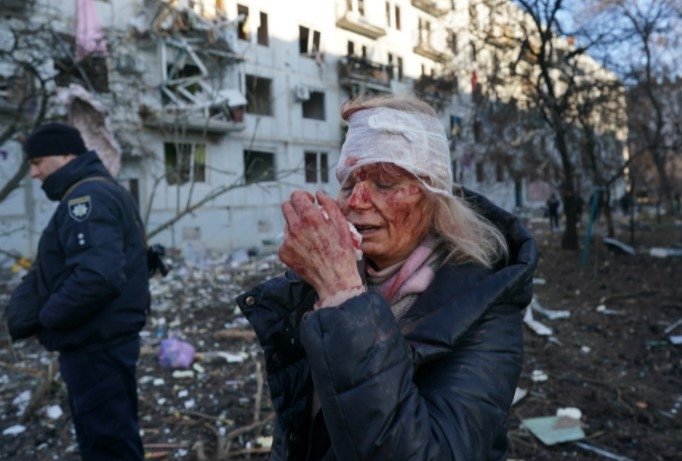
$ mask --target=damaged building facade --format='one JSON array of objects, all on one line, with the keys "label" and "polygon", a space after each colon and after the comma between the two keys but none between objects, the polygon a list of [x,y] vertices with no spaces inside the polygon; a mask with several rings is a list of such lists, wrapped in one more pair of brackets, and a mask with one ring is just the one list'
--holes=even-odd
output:
[{"label": "damaged building facade", "polygon": [[[506,209],[544,203],[544,197],[529,197],[527,179],[509,159],[495,160],[481,142],[480,112],[490,73],[487,50],[508,46],[481,38],[480,30],[492,17],[485,1],[357,0],[275,2],[263,0],[108,0],[80,0],[66,3],[12,2],[12,20],[50,29],[40,69],[47,82],[42,91],[50,98],[45,110],[45,119],[61,118],[77,125],[84,133],[86,144],[100,153],[109,168],[138,201],[151,240],[184,250],[211,248],[231,249],[276,246],[284,229],[279,205],[296,188],[337,193],[334,170],[345,131],[338,109],[345,100],[362,93],[417,95],[434,105],[450,139],[455,176],[462,184],[482,191]],[[3,202],[0,224],[4,248],[30,255],[54,203],[47,202],[36,184],[26,177]],[[17,69],[4,65],[0,71],[7,84],[0,89],[0,127],[9,125],[19,106],[12,88]],[[4,141],[0,181],[8,181],[21,160],[21,132]]]}]

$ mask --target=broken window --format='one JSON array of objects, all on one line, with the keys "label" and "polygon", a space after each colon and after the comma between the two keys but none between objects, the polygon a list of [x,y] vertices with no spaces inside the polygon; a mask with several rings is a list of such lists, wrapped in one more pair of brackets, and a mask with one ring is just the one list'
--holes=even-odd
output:
[{"label": "broken window", "polygon": [[248,22],[249,16],[249,8],[246,6],[237,4],[238,26],[237,30],[238,34],[238,38],[242,40],[248,40],[249,34],[249,26]]},{"label": "broken window", "polygon": [[246,75],[246,96],[247,102],[246,109],[247,113],[259,115],[272,115],[271,91],[272,81],[273,80],[251,75]]},{"label": "broken window", "polygon": [[216,122],[239,122],[243,106],[247,101],[236,89],[215,87],[216,83],[209,78],[219,71],[221,63],[208,58],[202,60],[193,46],[183,43],[167,41],[161,44],[161,51],[164,81],[161,87],[161,100],[162,104],[169,114],[186,114],[193,121],[198,121],[203,117],[208,120]]},{"label": "broken window", "polygon": [[177,184],[179,185],[184,184],[190,181],[202,183],[206,181],[206,162],[205,145],[201,143],[164,143],[164,153],[166,180],[169,185]]},{"label": "broken window", "polygon": [[400,8],[397,4],[395,7],[395,27],[397,30],[401,30],[401,23]]},{"label": "broken window", "polygon": [[347,44],[347,55],[350,56],[354,56],[355,52],[355,47],[354,42],[350,41],[348,41]]},{"label": "broken window", "polygon": [[266,13],[262,12],[260,14],[260,22],[259,26],[257,30],[257,41],[259,45],[269,46],[268,21],[268,17]]},{"label": "broken window", "polygon": [[418,18],[418,40],[419,44],[424,45],[430,45],[431,37],[431,25],[430,21],[426,20],[427,19]]},{"label": "broken window", "polygon": [[393,79],[395,74],[394,67],[394,58],[393,54],[389,52],[387,55],[387,64],[389,76],[389,79]]},{"label": "broken window", "polygon": [[319,31],[310,29],[304,26],[299,26],[299,52],[304,55],[313,56],[320,51],[320,46],[321,34]]},{"label": "broken window", "polygon": [[357,0],[358,14],[361,16],[365,16],[365,13],[364,0]]},{"label": "broken window", "polygon": [[251,184],[256,182],[271,181],[276,181],[274,159],[274,154],[271,152],[258,151],[252,150],[244,150],[244,179],[246,184]]},{"label": "broken window", "polygon": [[386,19],[387,27],[391,27],[391,6],[389,2],[385,2],[385,7]]},{"label": "broken window", "polygon": [[304,156],[305,166],[305,179],[306,183],[329,183],[329,177],[328,154],[323,152],[305,152]]},{"label": "broken window", "polygon": [[58,86],[63,87],[67,87],[72,83],[78,83],[88,90],[104,93],[109,93],[108,78],[108,71],[106,57],[96,54],[89,54],[76,63],[75,56],[75,39],[73,35],[59,34],[55,34],[55,46],[54,67],[56,72],[55,81]]},{"label": "broken window", "polygon": [[403,77],[403,58],[401,57],[397,57],[397,61],[398,65],[397,64],[398,70],[397,68],[398,74],[398,80],[401,81],[402,81]]},{"label": "broken window", "polygon": [[259,23],[254,25],[254,19],[250,15],[248,7],[243,5],[237,5],[238,19],[237,35],[240,40],[250,40],[255,27],[256,38],[257,44],[264,46],[269,46],[269,39],[268,16],[266,12],[260,12],[256,19]]},{"label": "broken window", "polygon": [[315,91],[310,91],[310,96],[308,100],[302,102],[302,114],[303,118],[319,120],[325,120],[325,95],[323,92]]}]

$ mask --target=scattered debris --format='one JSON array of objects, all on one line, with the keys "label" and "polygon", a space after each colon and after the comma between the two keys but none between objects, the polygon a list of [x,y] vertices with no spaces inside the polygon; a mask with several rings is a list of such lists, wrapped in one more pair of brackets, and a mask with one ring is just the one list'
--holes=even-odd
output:
[{"label": "scattered debris", "polygon": [[633,256],[637,254],[633,246],[631,246],[613,238],[607,237],[602,239],[609,249],[614,250],[620,254],[625,254]]},{"label": "scattered debris", "polygon": [[48,418],[55,420],[61,418],[63,415],[63,411],[59,405],[50,405],[45,408],[45,412]]},{"label": "scattered debris", "polygon": [[532,371],[531,376],[531,380],[534,382],[543,382],[548,380],[548,374],[541,370],[536,369]]},{"label": "scattered debris", "polygon": [[678,327],[682,325],[682,318],[678,319],[678,320],[671,324],[667,327],[666,328],[663,333],[666,334],[668,334]]},{"label": "scattered debris", "polygon": [[18,395],[11,403],[17,408],[17,416],[22,416],[25,412],[31,400],[32,394],[31,390],[25,390]]},{"label": "scattered debris", "polygon": [[214,362],[219,362],[224,361],[228,363],[236,363],[243,362],[247,357],[248,359],[248,354],[244,352],[240,352],[234,353],[222,351],[212,351],[210,352],[205,352],[197,353],[196,358],[201,361],[209,363]]},{"label": "scattered debris", "polygon": [[22,425],[18,424],[20,425],[14,425],[3,430],[3,435],[16,435],[21,433],[25,431],[26,427]]},{"label": "scattered debris", "polygon": [[[675,322],[668,326],[664,331],[664,335],[667,335],[677,328],[682,325],[682,317]],[[674,345],[682,345],[682,335],[669,335],[668,338],[670,342]]]},{"label": "scattered debris", "polygon": [[570,317],[571,313],[567,310],[552,310],[544,308],[539,302],[536,297],[533,297],[530,306],[533,310],[545,316],[551,320],[566,318]]},{"label": "scattered debris", "polygon": [[598,454],[609,459],[617,461],[634,461],[633,459],[615,454],[602,448],[597,447],[593,445],[583,442],[576,442],[575,445],[581,448]]},{"label": "scattered debris", "polygon": [[[521,438],[510,446],[510,458],[521,460],[565,458],[607,459],[609,455],[585,448],[595,446],[612,454],[639,459],[639,453],[657,453],[663,459],[675,459],[676,423],[682,413],[682,396],[673,381],[676,362],[670,361],[677,349],[668,337],[682,335],[679,274],[682,258],[640,258],[605,256],[595,270],[574,270],[566,260],[566,253],[559,249],[558,236],[544,246],[538,274],[545,284],[534,283],[538,301],[545,306],[571,310],[571,318],[553,320],[536,310],[535,315],[558,334],[553,322],[561,321],[561,341],[553,336],[540,336],[527,331],[524,340],[525,353],[524,366],[509,425],[518,428],[523,418],[554,414],[558,406],[572,405],[588,409],[589,425],[582,428],[589,435],[585,439],[548,447],[524,428],[522,435],[512,429],[509,436]],[[152,280],[153,308],[141,336],[142,350],[138,371],[141,428],[147,459],[233,459],[238,461],[267,459],[268,436],[272,435],[272,409],[264,376],[263,355],[252,329],[235,306],[234,296],[263,279],[283,271],[277,257],[256,255],[237,267],[230,267],[229,253],[197,247],[192,261],[185,261],[178,250],[167,255],[174,270],[164,279]],[[56,357],[31,340],[0,348],[0,431],[15,425],[25,425],[23,432],[0,434],[0,459],[72,459],[78,453],[62,383],[56,376],[40,398],[37,391],[45,380],[46,365]],[[162,368],[158,360],[161,341],[172,336],[189,342],[197,351],[189,369]],[[0,305],[21,276],[11,273],[9,263],[0,268]],[[18,416],[12,401],[25,390],[32,390],[33,412],[30,403],[23,416]],[[647,250],[653,244],[670,247],[674,239],[643,235],[641,241]],[[64,414],[57,420],[48,417],[46,407],[59,404]],[[634,417],[619,418],[625,401]],[[591,346],[590,354],[581,353],[582,344]],[[610,316],[613,309],[623,312],[622,317]],[[655,311],[639,308],[645,304],[657,307]],[[640,434],[629,439],[622,434]],[[601,304],[607,310],[594,310]]]},{"label": "scattered debris", "polygon": [[596,307],[596,311],[602,314],[607,315],[625,315],[624,311],[610,309],[605,306],[607,305],[601,304]]},{"label": "scattered debris", "polygon": [[195,375],[194,371],[192,370],[177,370],[172,373],[172,377],[176,379],[193,379]]},{"label": "scattered debris", "polygon": [[524,398],[528,393],[528,391],[522,388],[518,387],[517,387],[515,391],[514,398],[513,396],[512,406],[514,405]]},{"label": "scattered debris", "polygon": [[682,249],[674,248],[652,247],[649,252],[650,256],[659,258],[676,257],[682,256]]},{"label": "scattered debris", "polygon": [[584,439],[585,435],[582,429],[580,420],[581,414],[580,410],[576,408],[569,408],[565,409],[559,409],[556,416],[531,418],[522,420],[521,427],[527,429],[543,443],[546,445],[552,445],[564,442]]},{"label": "scattered debris", "polygon": [[545,285],[546,283],[546,279],[537,277],[533,278],[533,284],[536,285]]},{"label": "scattered debris", "polygon": [[190,366],[194,360],[195,354],[195,348],[190,344],[176,338],[169,338],[161,341],[161,345],[159,355],[159,362],[162,367],[167,368],[186,368]]},{"label": "scattered debris", "polygon": [[533,319],[532,309],[530,307],[526,308],[523,320],[526,325],[530,328],[537,334],[541,336],[551,336],[553,333],[552,329],[537,321]]}]

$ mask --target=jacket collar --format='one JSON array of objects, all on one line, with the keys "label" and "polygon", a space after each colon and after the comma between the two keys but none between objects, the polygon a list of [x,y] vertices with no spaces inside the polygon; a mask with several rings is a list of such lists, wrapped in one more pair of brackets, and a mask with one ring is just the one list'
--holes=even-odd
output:
[{"label": "jacket collar", "polygon": [[48,198],[53,201],[57,201],[61,200],[63,195],[72,184],[86,177],[95,176],[101,176],[110,177],[110,175],[102,163],[95,151],[90,151],[80,155],[51,174],[43,181],[42,188]]},{"label": "jacket collar", "polygon": [[529,232],[516,217],[496,206],[483,197],[468,190],[462,190],[463,196],[474,208],[502,231],[509,245],[509,258],[492,269],[473,264],[445,264],[436,274],[434,281],[419,297],[400,322],[400,328],[412,348],[414,364],[419,364],[451,351],[466,332],[496,303],[517,304],[521,310],[532,300],[532,277],[537,261],[537,253],[535,242]]}]

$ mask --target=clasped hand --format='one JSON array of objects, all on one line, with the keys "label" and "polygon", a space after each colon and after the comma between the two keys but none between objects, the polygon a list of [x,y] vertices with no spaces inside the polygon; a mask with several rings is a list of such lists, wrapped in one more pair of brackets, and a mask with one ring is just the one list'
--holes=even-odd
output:
[{"label": "clasped hand", "polygon": [[293,270],[314,288],[321,299],[355,287],[362,286],[362,281],[358,272],[353,243],[348,223],[339,208],[335,200],[320,192],[315,193],[319,206],[315,202],[315,197],[308,192],[297,190],[292,193],[290,199],[281,205],[285,221],[285,237],[278,254],[282,262]]}]

